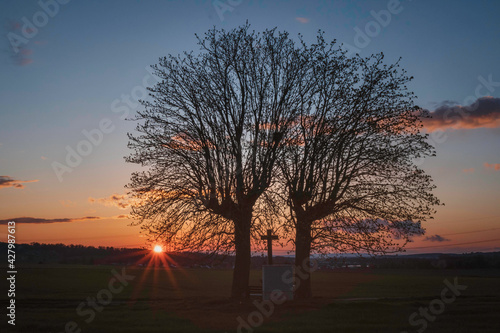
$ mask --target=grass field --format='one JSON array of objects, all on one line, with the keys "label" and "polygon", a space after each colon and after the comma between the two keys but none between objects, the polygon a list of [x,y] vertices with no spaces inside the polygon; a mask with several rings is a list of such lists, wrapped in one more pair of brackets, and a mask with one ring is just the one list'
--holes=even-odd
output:
[{"label": "grass field", "polygon": [[[228,299],[232,271],[228,270],[188,269],[175,269],[167,271],[163,268],[151,269],[126,267],[125,272],[129,277],[128,285],[122,287],[116,280],[111,294],[109,282],[113,277],[112,269],[122,273],[122,266],[75,266],[65,265],[55,266],[38,265],[18,269],[16,285],[16,329],[6,324],[5,314],[0,327],[0,332],[66,332],[116,332],[237,332],[238,316],[247,322],[258,324],[239,330],[245,332],[414,332],[425,327],[425,332],[500,332],[500,271],[402,270],[343,271],[333,272],[316,271],[313,275],[313,290],[315,297],[311,300],[277,305],[261,326],[258,319],[265,317],[252,302],[234,303]],[[438,305],[442,290],[446,287],[444,280],[452,282],[456,279],[468,288],[441,310]],[[418,314],[412,327],[409,322],[410,316],[422,307],[429,307],[432,301],[439,313],[427,320]],[[87,304],[97,297],[110,304],[93,308]],[[259,284],[260,271],[252,271],[252,284]],[[4,280],[1,288],[8,290]]]}]

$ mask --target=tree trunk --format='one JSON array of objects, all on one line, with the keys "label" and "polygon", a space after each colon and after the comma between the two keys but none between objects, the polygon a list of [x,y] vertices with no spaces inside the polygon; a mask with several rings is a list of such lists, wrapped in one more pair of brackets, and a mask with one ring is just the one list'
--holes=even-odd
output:
[{"label": "tree trunk", "polygon": [[233,277],[231,293],[231,298],[236,299],[242,299],[246,298],[249,281],[251,258],[250,235],[250,231],[252,212],[242,213],[241,217],[235,220],[235,263],[233,273]]},{"label": "tree trunk", "polygon": [[312,298],[311,283],[310,265],[311,237],[311,226],[309,222],[297,220],[297,224],[295,246],[296,244],[295,265],[295,298],[300,299]]}]

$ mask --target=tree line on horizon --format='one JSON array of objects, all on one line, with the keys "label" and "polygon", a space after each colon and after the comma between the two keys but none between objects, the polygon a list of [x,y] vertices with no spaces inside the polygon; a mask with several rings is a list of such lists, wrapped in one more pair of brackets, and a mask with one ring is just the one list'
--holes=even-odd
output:
[{"label": "tree line on horizon", "polygon": [[[316,258],[319,270],[340,269],[345,268],[349,265],[358,265],[372,269],[500,269],[500,252],[475,252],[459,254],[449,254],[394,256],[362,257],[326,257]],[[57,244],[49,244],[34,242],[27,244],[17,244],[16,252],[19,262],[24,265],[28,264],[97,265],[111,265],[116,264],[137,266],[144,261],[144,257],[150,255],[150,251],[142,249],[120,248],[105,246],[93,246]],[[167,253],[175,262],[178,268],[212,268],[225,269],[232,268],[234,261],[234,257],[229,255],[218,255],[208,256],[204,253]],[[259,268],[266,263],[266,256],[253,256],[250,264],[253,269]],[[277,256],[277,264],[293,262],[295,258]],[[0,250],[7,250],[8,243],[0,242]]]}]

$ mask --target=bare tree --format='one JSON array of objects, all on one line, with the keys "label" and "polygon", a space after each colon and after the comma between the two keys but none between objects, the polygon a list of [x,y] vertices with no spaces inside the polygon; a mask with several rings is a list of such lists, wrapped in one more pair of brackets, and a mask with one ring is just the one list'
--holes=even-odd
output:
[{"label": "bare tree", "polygon": [[218,251],[235,251],[235,263],[231,295],[234,299],[244,297],[249,279],[251,248],[252,212],[257,201],[271,184],[277,161],[283,151],[283,140],[291,124],[306,102],[304,97],[312,86],[309,52],[289,39],[287,33],[276,33],[275,29],[260,33],[250,32],[248,25],[229,31],[211,29],[203,38],[197,37],[201,52],[165,57],[153,67],[161,82],[150,89],[151,101],[143,101],[144,110],[137,113],[137,135],[129,135],[129,147],[135,151],[126,160],[147,167],[146,171],[133,173],[129,189],[142,202],[133,207],[132,215],[149,235],[186,249]]},{"label": "bare tree", "polygon": [[[424,232],[419,224],[434,213],[433,207],[440,202],[431,192],[434,187],[431,178],[418,167],[414,161],[435,154],[433,147],[425,141],[427,136],[421,133],[421,117],[427,117],[426,113],[414,105],[414,94],[407,90],[406,84],[411,80],[397,63],[389,65],[383,63],[383,53],[364,58],[358,56],[350,57],[334,43],[327,44],[320,33],[312,58],[314,64],[315,90],[310,92],[308,107],[302,109],[285,140],[287,151],[285,158],[279,162],[283,186],[280,193],[290,208],[290,220],[295,230],[296,265],[300,266],[309,259],[311,252],[348,252],[383,253],[402,250],[410,236]],[[301,277],[296,292],[298,298],[311,297],[310,274]]]}]

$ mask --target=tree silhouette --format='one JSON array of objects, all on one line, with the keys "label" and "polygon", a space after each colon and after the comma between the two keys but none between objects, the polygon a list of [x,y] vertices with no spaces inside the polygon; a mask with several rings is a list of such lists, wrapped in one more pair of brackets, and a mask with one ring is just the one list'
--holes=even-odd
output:
[{"label": "tree silhouette", "polygon": [[[412,235],[423,233],[421,222],[430,217],[439,201],[432,193],[432,179],[415,164],[416,160],[434,155],[434,150],[421,132],[421,118],[429,115],[414,104],[414,94],[405,87],[412,78],[399,68],[399,62],[388,65],[383,63],[383,53],[364,58],[358,55],[351,57],[334,42],[327,43],[320,32],[316,43],[308,46],[302,41],[297,45],[284,33],[268,30],[261,33],[249,32],[249,24],[230,31],[212,29],[199,39],[200,52],[164,57],[152,68],[161,81],[150,89],[151,101],[142,101],[144,108],[136,117],[138,135],[129,134],[129,147],[135,151],[126,160],[141,165],[148,170],[133,173],[129,188],[138,201],[133,207],[132,215],[152,239],[160,239],[184,249],[236,253],[231,297],[243,298],[248,285],[252,237],[266,223],[255,215],[281,216],[278,222],[281,231],[293,230],[297,265],[302,267],[312,252],[347,251],[378,253],[401,251]],[[304,298],[311,296],[310,276],[302,271],[295,295]]]},{"label": "tree silhouette", "polygon": [[[431,178],[414,163],[418,159],[435,154],[433,148],[426,140],[426,136],[420,132],[422,125],[420,119],[428,114],[413,104],[414,96],[405,85],[411,80],[397,63],[389,65],[383,63],[383,53],[364,58],[358,56],[348,57],[347,53],[333,43],[326,43],[320,33],[312,58],[314,66],[315,89],[309,92],[307,107],[302,109],[285,139],[287,149],[284,158],[279,162],[282,182],[279,192],[290,207],[289,222],[295,230],[296,265],[301,267],[313,252],[352,252],[385,253],[391,251],[400,251],[410,236],[424,232],[419,224],[431,215],[439,201],[431,192],[434,187]],[[295,296],[302,298],[311,297],[310,274],[301,276]]]},{"label": "tree silhouette", "polygon": [[138,134],[129,134],[129,148],[135,150],[126,161],[139,164],[148,169],[133,173],[129,186],[132,194],[140,200],[132,209],[132,215],[151,237],[176,244],[182,249],[221,251],[235,251],[235,263],[231,295],[234,299],[244,297],[248,285],[251,249],[252,213],[257,201],[271,184],[277,161],[284,151],[283,139],[300,111],[308,101],[304,98],[312,87],[310,53],[302,44],[297,47],[286,33],[276,33],[274,29],[260,33],[250,32],[248,25],[229,31],[211,29],[203,38],[197,37],[201,52],[161,58],[159,64],[152,67],[161,81],[150,89],[151,101],[142,101],[144,108],[136,117]]}]

